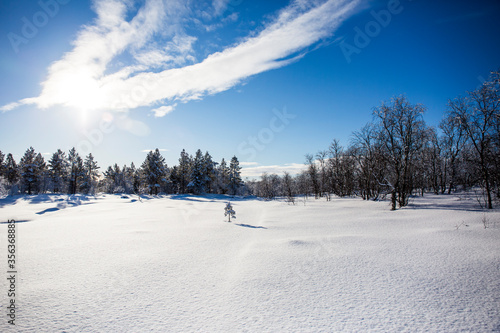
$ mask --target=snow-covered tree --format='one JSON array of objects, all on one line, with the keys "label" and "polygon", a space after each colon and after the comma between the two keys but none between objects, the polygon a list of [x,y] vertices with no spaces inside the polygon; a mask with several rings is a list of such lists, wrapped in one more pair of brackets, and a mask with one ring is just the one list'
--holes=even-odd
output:
[{"label": "snow-covered tree", "polygon": [[19,166],[21,174],[22,184],[22,191],[26,191],[30,195],[34,193],[39,193],[44,192],[46,186],[45,182],[46,172],[46,164],[44,159],[40,153],[36,153],[33,147],[30,147],[25,153],[23,157],[21,158]]},{"label": "snow-covered tree", "polygon": [[114,193],[114,192],[116,185],[116,175],[115,170],[112,166],[108,166],[108,167],[104,173],[103,172],[104,178],[102,185],[103,184],[104,191],[108,193]]},{"label": "snow-covered tree", "polygon": [[97,165],[97,161],[94,160],[94,156],[90,153],[86,157],[84,163],[83,162],[84,173],[82,181],[80,188],[85,194],[95,194],[95,192],[99,175],[98,169],[101,168]]},{"label": "snow-covered tree", "polygon": [[133,193],[138,194],[141,192],[142,179],[141,174],[141,170],[136,168],[134,163],[132,162],[130,167],[129,170],[131,177],[131,184]]},{"label": "snow-covered tree", "polygon": [[1,150],[0,153],[0,178],[4,177],[5,171],[4,161],[5,155]]},{"label": "snow-covered tree", "polygon": [[113,166],[109,166],[107,170],[104,173],[105,178],[104,181],[105,190],[109,193],[126,193],[127,191],[125,181],[125,174],[128,168],[125,165],[122,170],[116,162]]},{"label": "snow-covered tree", "polygon": [[195,155],[192,166],[191,171],[190,182],[188,185],[189,190],[196,194],[200,194],[205,193],[207,181],[205,172],[205,168],[203,155],[200,149],[198,149]]},{"label": "snow-covered tree", "polygon": [[18,166],[16,162],[11,153],[9,153],[6,158],[5,165],[5,176],[7,180],[11,186],[15,184],[19,179],[19,173]]},{"label": "snow-covered tree", "polygon": [[31,195],[35,191],[38,178],[37,177],[38,171],[38,167],[35,163],[36,153],[33,147],[29,147],[26,151],[24,155],[21,159],[19,164],[21,173],[23,189],[27,191],[28,195]]},{"label": "snow-covered tree", "polygon": [[236,212],[234,211],[232,206],[230,202],[228,202],[225,207],[224,209],[225,211],[224,216],[228,216],[228,222],[231,222],[231,218],[236,218]]},{"label": "snow-covered tree", "polygon": [[190,181],[191,172],[192,158],[188,155],[184,149],[183,149],[180,155],[178,168],[177,169],[177,173],[179,192],[180,194],[186,193],[187,187]]},{"label": "snow-covered tree", "polygon": [[161,155],[158,147],[154,152],[150,151],[147,155],[145,160],[142,165],[142,169],[144,174],[145,180],[148,186],[150,195],[154,194],[157,195],[161,187],[161,184],[166,181],[167,171],[165,163],[165,159]]},{"label": "snow-covered tree", "polygon": [[79,155],[74,146],[69,152],[68,156],[69,174],[69,194],[76,194],[78,191],[82,181],[84,177],[84,170],[83,159]]},{"label": "snow-covered tree", "polygon": [[207,151],[204,156],[203,161],[203,172],[206,184],[205,183],[206,192],[211,194],[214,190],[215,174],[215,164],[211,156],[208,151]]},{"label": "snow-covered tree", "polygon": [[239,162],[236,156],[233,156],[230,162],[229,171],[229,188],[232,194],[232,195],[236,195],[237,192],[240,187],[243,183],[240,173],[241,167],[239,166]]},{"label": "snow-covered tree", "polygon": [[48,185],[48,177],[47,166],[45,161],[41,153],[38,153],[36,157],[35,158],[35,163],[37,171],[36,176],[36,189],[37,193],[42,193],[46,192]]},{"label": "snow-covered tree", "polygon": [[178,166],[173,166],[170,170],[170,172],[169,179],[171,183],[172,191],[175,193],[180,193],[180,179],[179,170]]},{"label": "snow-covered tree", "polygon": [[216,175],[217,179],[217,190],[219,194],[226,194],[228,190],[229,178],[229,169],[224,159],[225,158],[223,158],[219,166],[218,166]]},{"label": "snow-covered tree", "polygon": [[68,164],[67,162],[65,153],[59,149],[52,156],[49,162],[49,175],[51,179],[53,193],[64,192],[64,185],[67,178],[68,173],[67,168]]}]

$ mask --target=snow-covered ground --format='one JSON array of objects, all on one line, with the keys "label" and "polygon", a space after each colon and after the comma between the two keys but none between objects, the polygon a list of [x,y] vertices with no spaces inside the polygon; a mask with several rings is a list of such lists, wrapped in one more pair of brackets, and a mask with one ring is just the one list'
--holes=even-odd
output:
[{"label": "snow-covered ground", "polygon": [[[486,212],[479,209],[474,199],[431,195],[414,199],[410,207],[392,212],[387,202],[368,202],[357,199],[310,200],[292,205],[277,201],[267,202],[254,199],[235,199],[231,202],[238,218],[229,224],[224,216],[225,197],[170,196],[154,198],[108,195],[95,198],[58,196],[9,197],[0,200],[0,222],[16,218],[18,265],[16,328],[9,327],[5,313],[1,315],[0,331],[9,332],[264,332],[483,332],[500,331],[500,211]],[[0,247],[2,271],[7,272],[7,224],[1,224]],[[8,281],[4,277],[0,286],[2,309],[6,313]],[[483,219],[488,220],[488,228],[484,228]]]}]

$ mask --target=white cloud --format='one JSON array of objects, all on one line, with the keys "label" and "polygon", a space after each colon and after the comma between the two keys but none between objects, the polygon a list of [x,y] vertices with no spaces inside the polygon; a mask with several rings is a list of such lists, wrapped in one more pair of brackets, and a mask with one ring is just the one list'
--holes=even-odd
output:
[{"label": "white cloud", "polygon": [[290,163],[292,164],[276,165],[265,166],[245,167],[241,168],[241,174],[243,178],[258,179],[263,173],[272,174],[277,174],[282,176],[285,171],[292,175],[296,175],[300,173],[308,167],[304,164],[296,163]]},{"label": "white cloud", "polygon": [[[107,0],[96,0],[94,6],[97,16],[94,24],[84,27],[74,42],[74,49],[50,66],[47,79],[42,83],[42,92],[38,97],[28,98],[3,106],[0,110],[5,111],[11,110],[23,104],[34,104],[40,108],[46,108],[57,105],[87,109],[104,109],[112,111],[123,111],[145,106],[168,104],[154,109],[155,116],[163,116],[172,111],[176,102],[185,102],[227,90],[251,76],[284,66],[300,58],[308,47],[331,35],[340,24],[353,13],[360,0],[339,0],[313,1],[297,0],[280,12],[276,19],[257,34],[249,33],[249,37],[230,47],[210,55],[201,62],[195,63],[193,45],[197,38],[187,35],[183,28],[183,21],[190,12],[183,0],[147,0],[131,20],[125,19],[133,9],[129,1]],[[116,63],[125,52],[129,52],[137,62],[116,67]],[[224,11],[227,1],[214,0],[213,5],[216,11]]]},{"label": "white cloud", "polygon": [[258,165],[258,163],[256,162],[239,162],[239,165],[243,167],[247,166]]},{"label": "white cloud", "polygon": [[229,2],[229,0],[213,0],[214,15],[217,16],[221,15],[226,9]]},{"label": "white cloud", "polygon": [[154,116],[157,117],[162,117],[169,113],[173,111],[176,105],[175,103],[174,105],[164,106],[162,106],[158,108],[152,110],[153,113],[154,111]]}]

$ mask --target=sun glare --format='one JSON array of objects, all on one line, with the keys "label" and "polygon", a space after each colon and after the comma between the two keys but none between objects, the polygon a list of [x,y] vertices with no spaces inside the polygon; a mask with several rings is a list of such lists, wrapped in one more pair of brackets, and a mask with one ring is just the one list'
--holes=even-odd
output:
[{"label": "sun glare", "polygon": [[88,112],[103,108],[104,102],[104,95],[100,86],[99,81],[93,78],[87,73],[81,70],[77,71],[71,71],[60,77],[58,79],[49,89],[52,93],[52,97],[63,104]]},{"label": "sun glare", "polygon": [[103,99],[102,97],[101,90],[97,81],[93,79],[86,77],[88,78],[75,79],[73,83],[69,89],[68,93],[68,97],[71,97],[69,101],[74,106],[89,111],[97,109],[101,107]]}]

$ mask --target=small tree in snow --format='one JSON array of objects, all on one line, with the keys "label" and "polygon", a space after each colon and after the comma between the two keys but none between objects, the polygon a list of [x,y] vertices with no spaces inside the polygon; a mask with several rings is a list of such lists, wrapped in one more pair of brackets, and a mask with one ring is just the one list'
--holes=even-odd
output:
[{"label": "small tree in snow", "polygon": [[232,206],[229,201],[224,209],[225,211],[224,216],[228,216],[228,222],[231,222],[231,217],[234,218],[236,218],[235,214],[236,214],[232,207]]}]

